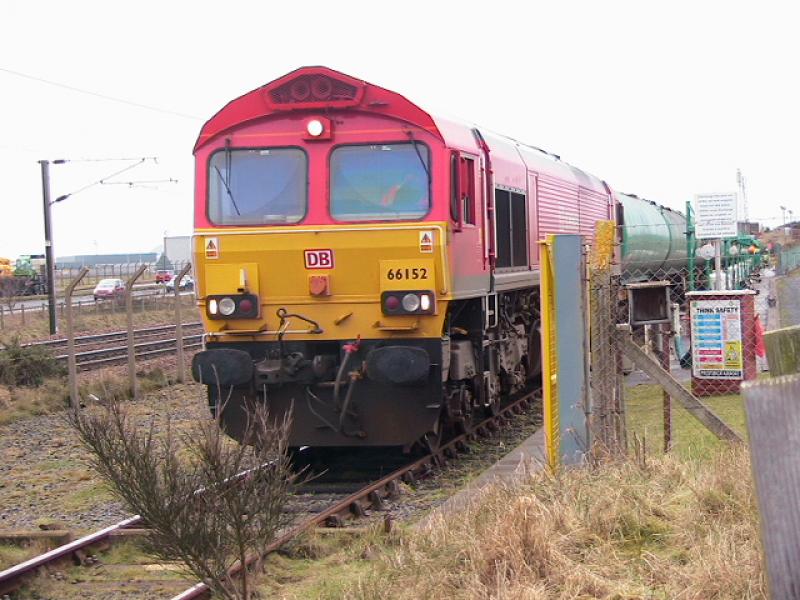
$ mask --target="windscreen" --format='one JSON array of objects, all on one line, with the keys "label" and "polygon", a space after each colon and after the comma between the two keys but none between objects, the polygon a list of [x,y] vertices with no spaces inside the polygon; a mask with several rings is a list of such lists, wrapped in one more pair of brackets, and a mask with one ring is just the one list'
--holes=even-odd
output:
[{"label": "windscreen", "polygon": [[335,149],[331,155],[330,166],[331,193],[330,204],[331,215],[335,219],[345,221],[417,219],[427,214],[430,207],[429,186],[429,156],[427,147],[422,142],[378,145],[344,146]]},{"label": "windscreen", "polygon": [[253,225],[297,223],[305,216],[307,203],[307,159],[304,151],[294,148],[274,148],[270,149],[241,149],[221,150],[214,153],[209,164],[209,179],[208,212],[211,222],[220,225]]}]

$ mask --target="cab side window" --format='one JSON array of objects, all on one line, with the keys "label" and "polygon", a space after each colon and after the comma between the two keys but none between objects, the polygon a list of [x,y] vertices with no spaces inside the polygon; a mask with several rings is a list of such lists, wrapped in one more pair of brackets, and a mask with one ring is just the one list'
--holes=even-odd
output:
[{"label": "cab side window", "polygon": [[451,156],[451,184],[450,213],[457,230],[466,225],[473,226],[476,222],[475,197],[475,160],[470,157],[461,155],[457,152],[453,152]]},{"label": "cab side window", "polygon": [[462,223],[470,225],[475,225],[475,164],[474,159],[462,156],[460,159],[460,190],[462,213]]}]

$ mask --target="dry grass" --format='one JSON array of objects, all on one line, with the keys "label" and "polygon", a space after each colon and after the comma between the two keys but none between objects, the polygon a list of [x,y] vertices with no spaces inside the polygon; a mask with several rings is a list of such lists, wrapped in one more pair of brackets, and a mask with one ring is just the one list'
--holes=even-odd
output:
[{"label": "dry grass", "polygon": [[[0,426],[24,418],[53,413],[64,409],[69,406],[69,392],[66,378],[53,378],[44,380],[43,385],[34,388],[0,386]],[[79,383],[79,394],[81,398],[87,398],[91,395],[101,398],[115,398],[119,400],[127,400],[132,396],[127,375],[104,371],[100,375]],[[142,369],[137,373],[141,393],[145,394],[168,386],[174,383],[171,376],[166,374],[160,367]]]},{"label": "dry grass", "polygon": [[671,456],[648,458],[644,465],[631,462],[607,464],[595,469],[570,469],[555,477],[541,472],[519,486],[488,489],[469,509],[437,518],[422,530],[407,532],[385,547],[379,560],[345,589],[321,597],[379,598],[538,599],[594,598],[745,599],[767,597],[760,559],[756,510],[750,470],[747,448],[725,447],[707,461],[686,460]]}]

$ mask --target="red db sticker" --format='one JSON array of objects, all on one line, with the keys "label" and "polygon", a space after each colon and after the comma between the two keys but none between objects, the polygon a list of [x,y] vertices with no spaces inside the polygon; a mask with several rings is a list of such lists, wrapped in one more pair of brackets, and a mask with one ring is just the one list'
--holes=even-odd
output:
[{"label": "red db sticker", "polygon": [[304,253],[306,269],[332,269],[334,265],[334,257],[332,249],[315,249],[313,250],[305,250]]}]

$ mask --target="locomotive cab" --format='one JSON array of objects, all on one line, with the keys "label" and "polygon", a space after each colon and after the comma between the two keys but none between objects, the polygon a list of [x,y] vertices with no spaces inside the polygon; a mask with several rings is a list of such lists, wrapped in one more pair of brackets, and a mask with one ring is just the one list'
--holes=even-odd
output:
[{"label": "locomotive cab", "polygon": [[194,251],[200,303],[206,328],[205,349],[193,359],[193,377],[207,384],[212,408],[223,404],[226,431],[237,438],[245,424],[244,407],[251,402],[265,402],[275,417],[292,411],[291,445],[382,445],[405,446],[437,432],[442,405],[442,382],[449,356],[443,358],[442,333],[451,292],[448,253],[450,154],[429,116],[395,94],[324,68],[303,69],[234,101],[204,126],[195,151],[197,168],[196,228]]}]

